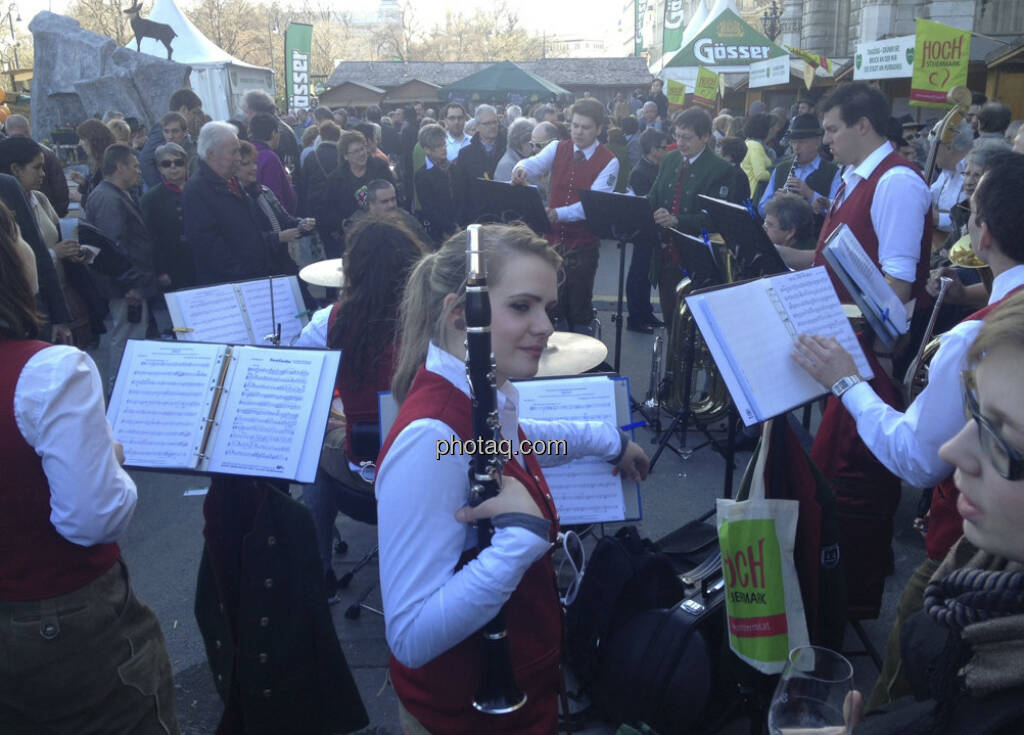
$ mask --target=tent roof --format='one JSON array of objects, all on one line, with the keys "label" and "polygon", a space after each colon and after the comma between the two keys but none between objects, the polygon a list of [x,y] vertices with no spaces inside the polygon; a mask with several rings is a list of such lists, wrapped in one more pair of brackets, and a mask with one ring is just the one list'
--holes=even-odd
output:
[{"label": "tent roof", "polygon": [[443,97],[453,94],[484,98],[495,93],[508,94],[570,96],[570,92],[562,87],[541,77],[527,71],[510,61],[504,61],[486,67],[475,72],[464,78],[451,83],[440,89],[438,94]]},{"label": "tent roof", "polygon": [[[211,41],[185,16],[173,0],[155,0],[153,7],[146,18],[170,25],[177,35],[172,41],[173,61],[188,64],[231,64],[237,66],[256,69],[264,68],[247,63],[229,54]],[[151,55],[166,59],[166,50],[162,43],[152,38],[143,38],[140,51]],[[133,37],[124,47],[135,50],[135,39]]]}]

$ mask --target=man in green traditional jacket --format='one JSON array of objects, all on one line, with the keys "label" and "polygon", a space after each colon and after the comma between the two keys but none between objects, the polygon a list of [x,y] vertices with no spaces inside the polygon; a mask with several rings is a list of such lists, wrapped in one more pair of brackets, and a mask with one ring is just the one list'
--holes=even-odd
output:
[{"label": "man in green traditional jacket", "polygon": [[[703,194],[731,201],[738,201],[733,185],[735,176],[733,167],[708,147],[711,137],[711,118],[702,108],[690,108],[680,113],[673,122],[673,132],[678,150],[667,153],[662,160],[657,177],[648,196],[654,208],[654,220],[660,226],[699,236],[703,228],[711,229],[710,219],[701,212],[702,208],[698,195]],[[683,266],[668,236],[655,250],[652,270],[655,276],[654,284],[658,287],[663,319],[670,332],[672,319],[676,310],[675,287],[683,277]]]}]

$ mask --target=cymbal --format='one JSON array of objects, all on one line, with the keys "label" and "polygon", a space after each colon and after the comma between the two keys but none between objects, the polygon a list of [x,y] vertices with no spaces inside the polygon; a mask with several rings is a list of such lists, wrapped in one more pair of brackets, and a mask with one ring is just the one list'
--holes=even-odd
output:
[{"label": "cymbal", "polygon": [[329,259],[313,263],[302,268],[299,274],[300,279],[311,285],[335,288],[341,288],[343,283],[342,258]]},{"label": "cymbal", "polygon": [[602,341],[590,336],[569,332],[556,331],[549,337],[547,346],[541,356],[536,377],[566,376],[580,374],[599,365],[607,357],[608,351],[607,346]]},{"label": "cymbal", "polygon": [[972,249],[969,235],[965,235],[954,244],[950,249],[949,254],[949,258],[952,264],[960,267],[971,268],[983,268],[988,267],[986,263],[980,259]]}]

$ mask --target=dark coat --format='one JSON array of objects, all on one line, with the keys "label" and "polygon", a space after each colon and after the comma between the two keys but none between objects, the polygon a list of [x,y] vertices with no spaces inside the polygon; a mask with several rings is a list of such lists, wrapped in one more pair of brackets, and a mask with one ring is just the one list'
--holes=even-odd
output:
[{"label": "dark coat", "polygon": [[195,614],[203,639],[215,686],[225,705],[217,735],[317,735],[358,730],[370,722],[336,635],[324,591],[321,562],[316,548],[314,524],[306,508],[266,482],[244,478],[214,477],[204,505],[205,545],[197,579]]},{"label": "dark coat", "polygon": [[54,263],[38,229],[36,221],[23,189],[17,179],[7,174],[0,174],[0,199],[13,214],[21,232],[22,237],[31,247],[35,255],[40,290],[37,299],[41,308],[51,324],[68,324],[71,320],[70,311],[66,303]]},{"label": "dark coat", "polygon": [[155,152],[157,148],[165,143],[162,122],[158,119],[151,127],[148,133],[146,142],[139,155],[139,162],[142,173],[143,180],[147,188],[154,187],[163,182],[155,160]]},{"label": "dark coat", "polygon": [[381,124],[381,139],[380,148],[387,156],[399,156],[401,147],[399,132],[389,125],[385,124]]},{"label": "dark coat", "polygon": [[419,168],[415,175],[415,186],[421,209],[416,213],[435,245],[439,245],[458,228],[456,208],[451,177],[452,170],[450,165],[444,169],[439,166],[434,166],[428,170],[425,165]]},{"label": "dark coat", "polygon": [[637,164],[633,167],[629,175],[628,184],[636,196],[646,196],[649,192],[658,174],[658,165],[652,162],[646,156],[641,158]]},{"label": "dark coat", "polygon": [[[736,190],[736,174],[733,166],[713,152],[710,148],[706,148],[688,169],[683,185],[681,198],[678,229],[689,234],[699,235],[703,227],[711,231],[711,220],[702,213],[698,193],[735,202],[743,201]],[[648,195],[655,210],[663,207],[671,211],[674,200],[676,186],[681,176],[683,157],[678,150],[667,153],[662,160],[658,175]]]},{"label": "dark coat", "polygon": [[298,197],[297,212],[299,216],[316,218],[318,222],[326,215],[329,203],[327,180],[330,174],[337,168],[339,161],[337,141],[323,141],[312,153],[308,154],[300,169],[296,188]]},{"label": "dark coat", "polygon": [[360,177],[355,177],[347,163],[342,162],[332,171],[327,180],[327,205],[322,222],[318,217],[318,224],[340,243],[344,240],[341,232],[345,221],[359,210],[364,187],[372,180],[381,179],[394,183],[390,168],[380,158],[369,156],[365,174]]},{"label": "dark coat", "polygon": [[500,128],[493,148],[489,153],[480,142],[479,133],[474,134],[470,143],[461,150],[454,164],[453,179],[453,188],[460,225],[465,226],[475,221],[482,207],[478,194],[479,188],[475,183],[478,178],[493,179],[495,168],[505,153],[507,137],[507,130]]},{"label": "dark coat", "polygon": [[142,197],[140,204],[144,219],[153,241],[155,270],[159,274],[167,274],[171,280],[171,290],[194,287],[196,283],[195,264],[191,246],[184,236],[184,223],[182,193],[171,189],[162,184],[149,189]]},{"label": "dark coat", "polygon": [[227,181],[215,173],[204,161],[200,161],[197,173],[186,184],[183,196],[185,235],[192,248],[196,266],[197,284],[210,285],[275,275],[272,265],[275,261],[275,254],[283,248],[276,233],[263,231],[262,220],[256,203],[243,192],[235,193],[229,186]]},{"label": "dark coat", "polygon": [[105,179],[91,193],[84,209],[84,220],[94,226],[104,235],[116,243],[117,250],[130,261],[131,266],[117,277],[103,276],[98,278],[98,284],[108,298],[121,298],[129,289],[138,289],[147,298],[156,294],[154,266],[154,247],[137,201],[132,195]]},{"label": "dark coat", "polygon": [[276,151],[283,165],[290,170],[294,171],[298,167],[300,155],[300,149],[298,140],[293,129],[278,117],[278,127],[280,135],[279,145]]},{"label": "dark coat", "polygon": [[61,160],[54,151],[45,146],[41,146],[43,151],[45,179],[40,187],[40,191],[45,194],[59,217],[66,217],[70,202],[69,191]]}]

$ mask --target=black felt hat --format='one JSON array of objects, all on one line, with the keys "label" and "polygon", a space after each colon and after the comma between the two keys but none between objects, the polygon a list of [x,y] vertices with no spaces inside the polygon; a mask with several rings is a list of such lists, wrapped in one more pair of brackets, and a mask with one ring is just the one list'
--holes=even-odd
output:
[{"label": "black felt hat", "polygon": [[824,132],[817,117],[810,113],[798,115],[794,118],[789,129],[789,139],[803,139],[823,136]]}]

